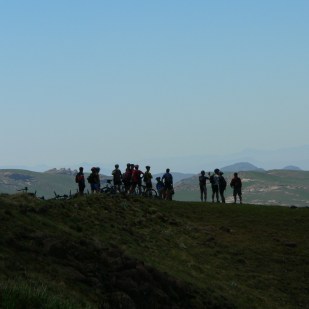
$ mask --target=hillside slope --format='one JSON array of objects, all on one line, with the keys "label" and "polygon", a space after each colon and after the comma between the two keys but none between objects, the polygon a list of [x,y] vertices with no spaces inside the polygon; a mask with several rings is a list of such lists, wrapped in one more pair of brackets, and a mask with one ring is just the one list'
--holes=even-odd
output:
[{"label": "hillside slope", "polygon": [[283,308],[307,307],[309,301],[308,291],[309,269],[307,258],[309,254],[308,227],[309,212],[307,208],[258,207],[251,205],[238,206],[175,202],[100,195],[89,196],[68,201],[47,201],[37,200],[23,194],[0,196],[0,308],[9,303],[6,308],[41,308],[44,302],[44,308]]}]

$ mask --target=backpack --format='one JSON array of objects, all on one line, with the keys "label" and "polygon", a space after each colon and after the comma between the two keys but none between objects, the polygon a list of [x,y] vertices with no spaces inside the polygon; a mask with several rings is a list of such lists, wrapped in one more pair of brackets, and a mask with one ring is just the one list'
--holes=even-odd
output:
[{"label": "backpack", "polygon": [[75,178],[75,182],[78,183],[84,181],[84,175],[78,173]]},{"label": "backpack", "polygon": [[92,173],[87,177],[88,183],[92,184],[93,182],[94,184],[94,174]]},{"label": "backpack", "polygon": [[112,175],[113,175],[115,180],[118,181],[120,181],[122,177],[121,171],[119,169],[115,169],[112,173]]},{"label": "backpack", "polygon": [[170,184],[172,184],[173,180],[172,175],[170,173],[166,173],[164,176],[165,183]]},{"label": "backpack", "polygon": [[151,181],[152,177],[152,174],[149,172],[145,172],[144,175],[144,182],[146,182],[146,183]]}]

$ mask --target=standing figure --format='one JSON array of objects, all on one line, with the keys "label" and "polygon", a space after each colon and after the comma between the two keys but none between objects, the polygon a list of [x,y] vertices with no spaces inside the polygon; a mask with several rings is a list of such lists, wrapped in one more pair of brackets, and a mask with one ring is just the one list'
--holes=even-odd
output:
[{"label": "standing figure", "polygon": [[214,171],[214,174],[210,176],[210,180],[212,187],[212,202],[214,202],[214,199],[216,195],[216,200],[219,204],[219,169],[216,168]]},{"label": "standing figure", "polygon": [[83,167],[80,167],[78,172],[75,177],[75,181],[78,185],[79,194],[82,195],[84,194],[85,184],[85,180],[83,171]]},{"label": "standing figure", "polygon": [[89,183],[91,188],[91,192],[94,193],[98,193],[100,190],[100,179],[99,174],[100,168],[96,167],[92,167],[91,169],[91,173],[88,177],[87,179]]},{"label": "standing figure", "polygon": [[242,182],[240,178],[238,177],[238,173],[234,173],[234,176],[230,183],[230,185],[233,189],[234,204],[237,200],[237,195],[239,196],[240,204],[242,204]]},{"label": "standing figure", "polygon": [[129,163],[127,163],[126,171],[125,172],[122,176],[122,180],[125,188],[125,192],[128,193],[130,189],[131,183],[132,172],[131,169],[131,164]]},{"label": "standing figure", "polygon": [[138,188],[138,194],[142,193],[141,192],[141,184],[142,180],[141,176],[144,174],[143,172],[139,170],[139,165],[134,165],[134,169],[132,173],[132,179],[130,193],[133,193],[135,190],[137,186]]},{"label": "standing figure", "polygon": [[145,184],[147,189],[152,189],[152,179],[153,177],[150,171],[150,166],[146,166],[146,170],[144,174],[143,180]]},{"label": "standing figure", "polygon": [[164,187],[164,183],[162,182],[160,177],[156,177],[157,183],[156,182],[156,187],[159,197],[160,198],[162,199],[163,198],[165,194],[164,195],[165,190]]},{"label": "standing figure", "polygon": [[222,203],[225,203],[224,190],[225,192],[227,184],[225,178],[223,177],[223,173],[221,170],[219,173],[219,191]]},{"label": "standing figure", "polygon": [[122,178],[122,174],[118,164],[117,165],[116,163],[115,168],[112,172],[113,177],[113,181],[114,185],[118,191],[119,193],[121,190]]},{"label": "standing figure", "polygon": [[172,196],[174,192],[173,187],[173,177],[171,173],[169,167],[168,169],[167,167],[166,172],[162,177],[162,180],[164,184],[165,196],[163,197],[167,200],[172,200]]},{"label": "standing figure", "polygon": [[207,199],[207,191],[206,182],[207,178],[209,181],[209,177],[205,176],[205,172],[206,171],[202,170],[200,175],[199,178],[200,195],[200,198],[202,202],[205,201],[206,203]]}]

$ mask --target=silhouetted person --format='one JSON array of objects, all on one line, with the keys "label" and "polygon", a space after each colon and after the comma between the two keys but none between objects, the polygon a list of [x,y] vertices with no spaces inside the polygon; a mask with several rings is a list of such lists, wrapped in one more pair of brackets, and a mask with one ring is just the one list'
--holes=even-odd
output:
[{"label": "silhouetted person", "polygon": [[199,178],[200,195],[200,198],[202,202],[205,201],[206,203],[207,199],[207,193],[206,180],[209,180],[209,177],[205,176],[205,172],[206,171],[202,170],[200,175]]},{"label": "silhouetted person", "polygon": [[167,200],[172,200],[173,190],[173,177],[171,173],[169,167],[168,169],[167,167],[166,172],[162,177],[162,180],[164,184],[165,194],[164,198]]},{"label": "silhouetted person", "polygon": [[221,170],[219,173],[219,191],[222,203],[225,203],[224,191],[225,191],[227,184],[225,178],[223,177],[223,173]]},{"label": "silhouetted person", "polygon": [[100,179],[99,174],[100,168],[96,167],[92,167],[91,169],[91,173],[88,177],[87,179],[90,185],[92,194],[93,193],[96,193],[100,191]]},{"label": "silhouetted person", "polygon": [[85,180],[83,171],[83,167],[80,167],[78,172],[75,177],[75,181],[78,185],[79,194],[82,195],[83,195],[85,187]]},{"label": "silhouetted person", "polygon": [[147,189],[152,189],[152,179],[153,177],[150,171],[150,166],[146,166],[146,170],[144,174],[143,180],[145,184]]},{"label": "silhouetted person", "polygon": [[120,192],[120,188],[122,184],[122,174],[118,164],[116,164],[115,167],[116,168],[112,171],[113,179],[114,186],[116,187],[119,192]]},{"label": "silhouetted person", "polygon": [[165,195],[164,183],[162,182],[160,177],[156,177],[157,182],[156,184],[156,188],[159,195],[159,199],[160,198],[162,199]]},{"label": "silhouetted person", "polygon": [[238,177],[238,173],[234,173],[234,178],[231,180],[230,185],[233,189],[234,203],[236,203],[237,199],[237,195],[239,196],[240,204],[242,203],[242,182],[240,178]]},{"label": "silhouetted person", "polygon": [[136,187],[138,187],[138,192],[140,195],[141,191],[141,185],[142,179],[141,177],[144,173],[140,170],[139,169],[139,165],[134,165],[134,170],[132,172],[132,177],[130,193],[132,193],[134,192]]},{"label": "silhouetted person", "polygon": [[219,169],[215,169],[214,172],[214,174],[210,176],[210,180],[212,188],[212,202],[214,202],[214,198],[216,197],[216,200],[219,204]]},{"label": "silhouetted person", "polygon": [[128,193],[130,189],[131,183],[132,174],[131,165],[132,164],[128,163],[127,164],[126,170],[122,177],[122,180],[125,188],[125,192]]}]

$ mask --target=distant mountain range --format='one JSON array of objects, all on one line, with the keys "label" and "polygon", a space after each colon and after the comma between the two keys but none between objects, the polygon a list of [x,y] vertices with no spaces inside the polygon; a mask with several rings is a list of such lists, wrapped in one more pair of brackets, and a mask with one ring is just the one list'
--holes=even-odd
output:
[{"label": "distant mountain range", "polygon": [[[248,162],[265,170],[280,169],[284,167],[298,167],[302,170],[309,170],[309,144],[304,146],[284,148],[273,150],[268,150],[246,149],[236,153],[227,154],[225,153],[192,155],[182,156],[165,157],[156,156],[151,158],[147,158],[147,162],[151,162],[152,172],[157,173],[164,170],[168,167],[173,171],[178,171],[184,173],[198,173],[202,170],[212,171],[217,167],[226,167],[237,162]],[[64,167],[73,169],[78,169],[79,166],[83,166],[85,171],[90,171],[92,166],[97,166],[101,167],[101,172],[109,176],[113,168],[115,163],[105,162],[98,162],[94,163],[84,162],[75,163],[69,162],[61,166],[57,166],[57,168]],[[34,166],[18,165],[10,166],[0,165],[0,168],[5,169],[21,169],[42,172],[53,168],[56,166],[51,166],[45,163]],[[125,168],[125,163],[118,162],[122,170]]]},{"label": "distant mountain range", "polygon": [[264,172],[265,170],[261,168],[259,168],[252,164],[247,162],[239,162],[241,163],[236,163],[231,165],[220,168],[221,171],[226,172],[233,172],[250,171],[259,171]]},{"label": "distant mountain range", "polygon": [[290,170],[301,171],[301,169],[300,168],[296,166],[290,165],[291,166],[287,166],[282,169],[285,170]]}]

